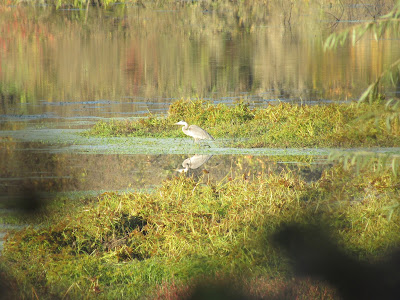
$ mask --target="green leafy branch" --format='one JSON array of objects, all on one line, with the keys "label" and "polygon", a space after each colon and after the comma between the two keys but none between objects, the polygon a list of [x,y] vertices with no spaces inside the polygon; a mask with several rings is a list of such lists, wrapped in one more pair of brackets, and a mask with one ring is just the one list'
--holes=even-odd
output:
[{"label": "green leafy branch", "polygon": [[358,175],[362,170],[368,169],[372,170],[378,173],[391,169],[396,178],[399,173],[400,165],[400,155],[396,154],[386,153],[376,153],[368,151],[357,151],[353,152],[347,151],[332,151],[329,156],[327,160],[333,161],[337,161],[343,164],[343,167],[347,170],[354,167]]},{"label": "green leafy branch", "polygon": [[377,40],[383,36],[387,30],[392,29],[395,31],[398,31],[400,27],[400,1],[398,1],[390,12],[376,20],[363,24],[355,25],[343,30],[338,33],[334,33],[327,37],[324,43],[324,51],[336,48],[340,45],[344,45],[351,33],[351,39],[353,45],[363,36],[368,32],[372,32],[374,36],[375,40]]},{"label": "green leafy branch", "polygon": [[[400,1],[398,1],[390,12],[376,20],[362,24],[353,26],[339,32],[331,34],[325,41],[323,50],[334,49],[342,45],[350,39],[353,45],[367,33],[372,34],[375,40],[382,38],[390,29],[393,32],[400,32]],[[363,151],[334,151],[329,155],[329,160],[334,161],[339,161],[346,168],[354,167],[358,173],[363,169],[368,168],[377,172],[390,168],[396,177],[400,168],[400,156],[396,154],[381,154]],[[359,104],[368,100],[370,104],[375,101],[379,101],[383,99],[379,92],[382,82],[390,82],[394,87],[400,80],[400,58],[395,61],[382,72],[374,82],[369,85],[359,98]],[[381,119],[385,119],[387,129],[397,135],[399,130],[400,110],[400,99],[391,98],[386,100],[383,109],[377,110],[358,119],[366,120],[375,119],[377,125]]]},{"label": "green leafy branch", "polygon": [[[350,38],[353,45],[367,33],[372,33],[376,41],[377,40],[383,37],[388,30],[392,30],[392,32],[400,32],[400,1],[398,1],[390,12],[376,20],[369,22],[365,24],[357,25],[345,29],[338,33],[331,34],[324,42],[324,50],[334,49],[343,44]],[[400,68],[400,59],[398,59],[382,72],[374,82],[368,86],[368,87],[364,92],[359,99],[359,102],[364,102],[367,98],[371,103],[375,99],[379,99],[379,91],[380,83],[385,80],[389,80],[394,87],[399,80]]]}]

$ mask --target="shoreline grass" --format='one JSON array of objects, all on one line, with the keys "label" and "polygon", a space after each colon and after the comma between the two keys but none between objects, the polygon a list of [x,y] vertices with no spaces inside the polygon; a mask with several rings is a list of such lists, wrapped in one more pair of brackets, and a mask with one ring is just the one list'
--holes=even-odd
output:
[{"label": "shoreline grass", "polygon": [[[41,299],[62,298],[97,297],[101,299],[122,297],[135,298],[156,298],[161,295],[184,294],[201,278],[236,278],[255,293],[266,295],[268,291],[268,282],[281,282],[287,289],[293,276],[286,258],[270,244],[269,238],[281,224],[295,222],[302,224],[326,222],[346,252],[365,261],[378,261],[400,242],[399,180],[389,171],[378,174],[345,170],[340,165],[324,171],[321,178],[315,182],[306,182],[295,173],[288,170],[281,173],[255,176],[252,180],[241,178],[213,183],[206,183],[182,176],[172,178],[163,182],[162,186],[151,193],[129,193],[121,194],[108,192],[52,222],[26,228],[8,237],[0,263],[0,267],[19,285],[19,297],[29,297],[33,290]],[[319,294],[327,293],[333,297],[334,291],[310,282],[304,292],[306,299],[313,285]],[[254,287],[257,278],[266,283],[263,289]]]},{"label": "shoreline grass", "polygon": [[[397,121],[388,129],[384,119],[390,112],[385,113],[384,104],[359,104],[355,103],[303,106],[281,103],[277,105],[270,105],[266,108],[252,108],[247,104],[240,102],[233,106],[222,104],[215,105],[203,100],[179,100],[170,105],[167,116],[159,117],[151,114],[144,118],[133,121],[99,121],[85,135],[108,136],[172,137],[184,137],[180,127],[172,124],[182,120],[190,124],[195,124],[205,129],[215,138],[244,138],[239,142],[232,142],[234,147],[247,148],[258,148],[269,147],[274,148],[297,147],[342,147],[346,148],[355,147],[393,147],[400,146],[400,127]],[[378,111],[383,111],[380,120],[367,117]]]}]

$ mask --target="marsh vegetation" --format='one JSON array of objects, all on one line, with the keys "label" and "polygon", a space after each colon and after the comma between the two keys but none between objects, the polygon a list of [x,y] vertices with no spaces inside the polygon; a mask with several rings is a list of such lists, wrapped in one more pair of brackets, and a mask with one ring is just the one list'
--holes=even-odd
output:
[{"label": "marsh vegetation", "polygon": [[[150,193],[121,193],[106,192],[98,197],[59,206],[58,210],[50,212],[52,217],[35,227],[29,227],[9,237],[2,256],[2,266],[8,267],[25,297],[31,297],[33,292],[42,298],[71,297],[130,298],[180,296],[188,295],[188,288],[201,278],[235,278],[254,296],[264,296],[282,293],[294,283],[290,281],[293,275],[288,266],[285,257],[271,245],[270,238],[280,224],[294,222],[302,224],[325,222],[346,252],[363,260],[376,261],[384,258],[400,242],[399,181],[391,172],[365,174],[361,171],[358,175],[352,170],[346,171],[338,165],[324,171],[320,179],[314,182],[306,182],[290,171],[283,171],[279,174],[261,174],[251,178],[226,179],[215,184],[180,176],[164,181],[162,186]],[[305,281],[304,285],[309,287],[293,293],[303,298],[316,297],[334,298],[334,291],[322,285]],[[271,283],[279,283],[281,289],[271,288]]]},{"label": "marsh vegetation", "polygon": [[[389,128],[386,123],[386,117],[399,112],[386,108],[383,103],[365,104],[339,104],[303,106],[282,103],[277,105],[271,105],[266,108],[251,108],[248,104],[240,102],[230,107],[223,104],[214,105],[206,101],[198,100],[181,100],[173,103],[169,108],[167,117],[148,116],[135,121],[121,121],[99,122],[88,131],[87,135],[114,136],[178,137],[183,135],[180,129],[173,125],[177,121],[184,120],[190,124],[195,124],[207,129],[210,134],[216,138],[231,139],[233,146],[246,148],[253,147],[329,147],[333,148],[338,147],[350,148],[355,147],[400,147],[400,129],[397,118]],[[381,111],[379,120],[371,117],[376,111]]]},{"label": "marsh vegetation", "polygon": [[[338,265],[352,264],[364,271],[383,270],[396,281],[397,275],[388,258],[400,248],[400,180],[398,175],[400,139],[398,89],[399,44],[398,31],[399,7],[386,0],[358,6],[352,2],[292,1],[81,1],[60,0],[19,3],[4,1],[0,5],[0,130],[0,219],[3,225],[20,225],[8,233],[0,258],[0,286],[11,298],[68,299],[188,299],[200,289],[212,292],[225,287],[239,294],[259,298],[338,299],[346,294],[334,282],[298,277],[296,265],[277,243],[277,231],[290,233],[291,223],[303,233],[311,226],[319,228],[310,247],[295,248],[300,263],[323,258],[326,244],[329,256],[340,251]],[[187,139],[174,123],[182,120],[201,126],[216,139],[211,148],[193,144],[187,149]],[[369,284],[365,291],[381,282],[372,276],[354,272],[353,277],[369,279],[362,282],[343,276],[344,284]],[[197,156],[204,159],[206,166],[180,172],[187,159]],[[282,235],[286,245],[301,245],[302,234],[298,239]],[[264,156],[267,147],[281,152]],[[303,148],[311,149],[311,155],[300,155]],[[225,155],[233,150],[242,155],[233,157]],[[148,145],[158,143],[154,154]]]}]

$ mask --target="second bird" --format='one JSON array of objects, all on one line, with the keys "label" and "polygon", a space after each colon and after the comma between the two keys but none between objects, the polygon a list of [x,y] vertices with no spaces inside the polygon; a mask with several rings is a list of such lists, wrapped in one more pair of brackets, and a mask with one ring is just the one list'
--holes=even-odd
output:
[{"label": "second bird", "polygon": [[190,125],[189,127],[187,123],[183,121],[178,121],[180,122],[175,123],[175,125],[183,125],[182,130],[186,135],[193,137],[195,141],[206,139],[210,140],[214,140],[214,139],[210,134],[200,127],[196,125]]}]

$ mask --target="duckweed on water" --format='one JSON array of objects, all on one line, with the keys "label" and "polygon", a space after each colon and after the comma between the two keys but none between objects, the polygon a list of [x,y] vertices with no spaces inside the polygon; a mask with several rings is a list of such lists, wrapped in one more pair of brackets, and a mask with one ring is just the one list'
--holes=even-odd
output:
[{"label": "duckweed on water", "polygon": [[180,120],[184,120],[190,124],[196,124],[206,129],[214,138],[245,138],[233,144],[237,147],[276,147],[280,148],[287,147],[391,147],[400,145],[400,127],[398,123],[393,123],[390,129],[386,127],[384,114],[381,121],[363,118],[368,114],[384,109],[383,104],[339,104],[302,106],[283,103],[276,105],[271,105],[266,108],[250,108],[247,104],[240,102],[233,106],[229,106],[222,104],[214,105],[209,102],[200,100],[181,100],[171,104],[167,117],[158,117],[151,115],[136,121],[123,121],[99,122],[85,134],[92,135],[111,136],[174,137],[183,137],[180,126],[172,125]]},{"label": "duckweed on water", "polygon": [[[33,293],[42,299],[96,297],[103,299],[160,297],[180,296],[196,278],[228,276],[247,282],[248,293],[265,296],[271,292],[271,281],[285,289],[290,282],[292,275],[282,254],[270,245],[269,238],[276,228],[284,222],[315,223],[321,221],[327,222],[346,251],[363,259],[375,260],[400,241],[399,180],[390,173],[367,175],[362,172],[358,175],[352,171],[346,171],[341,167],[334,167],[325,171],[320,180],[308,184],[293,172],[283,171],[279,174],[260,175],[251,179],[226,180],[215,184],[180,176],[165,181],[162,186],[151,193],[132,193],[120,194],[108,192],[79,208],[78,213],[66,215],[58,221],[27,228],[8,238],[0,264],[17,283],[22,297],[30,297]],[[316,283],[305,282],[303,298],[312,298],[335,294]]]}]

